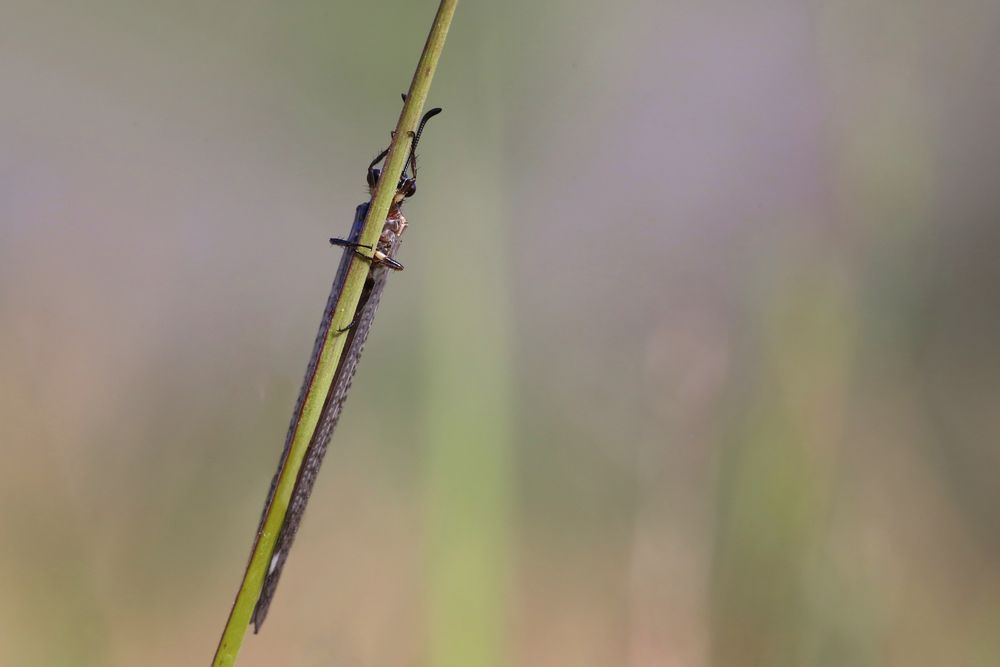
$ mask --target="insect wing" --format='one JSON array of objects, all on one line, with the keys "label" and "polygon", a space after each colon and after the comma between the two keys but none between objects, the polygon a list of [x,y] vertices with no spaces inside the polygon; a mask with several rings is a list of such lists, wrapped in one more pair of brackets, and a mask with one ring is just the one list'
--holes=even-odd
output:
[{"label": "insect wing", "polygon": [[[257,633],[265,619],[283,569],[303,516],[319,470],[349,391],[383,291],[389,270],[385,266],[375,265],[371,269],[363,289],[354,323],[348,332],[344,350],[293,490],[289,506],[277,539],[263,587],[252,617],[252,622]],[[362,224],[367,211],[367,203],[357,209]],[[349,266],[351,250],[344,255]]]},{"label": "insect wing", "polygon": [[[330,330],[335,308],[340,297],[353,257],[353,251],[349,248],[345,248],[328,299],[316,337],[312,354],[308,363],[304,381],[300,389],[279,461],[279,465],[273,477],[259,523],[256,540],[259,540],[269,508],[273,500],[279,477],[287,462],[287,458],[301,417],[304,404],[318,364],[318,360]],[[252,620],[258,630],[263,618],[258,619],[258,613],[265,598],[269,601],[278,578],[269,576],[274,570],[274,556],[272,556],[272,563],[256,608]],[[357,242],[363,227],[369,204],[365,202],[357,207],[355,217],[347,241]],[[280,531],[274,554],[280,556],[282,563],[288,551],[281,557],[281,537],[289,520],[292,509],[290,505]],[[327,407],[325,404],[317,428],[317,432],[327,416]],[[339,367],[332,382],[331,388],[338,383],[340,375]],[[297,480],[292,499],[293,504],[298,493],[299,482]],[[309,459],[310,453],[314,448],[311,441],[303,467]],[[344,356],[349,352],[345,346]],[[263,608],[265,615],[267,604]]]}]

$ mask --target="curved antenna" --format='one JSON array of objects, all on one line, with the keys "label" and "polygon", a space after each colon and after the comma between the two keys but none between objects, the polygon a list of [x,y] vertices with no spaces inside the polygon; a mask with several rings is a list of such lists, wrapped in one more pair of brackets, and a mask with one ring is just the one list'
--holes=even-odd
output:
[{"label": "curved antenna", "polygon": [[370,164],[368,168],[370,172],[383,158],[385,158],[389,151],[389,149],[387,148],[377,155]]},{"label": "curved antenna", "polygon": [[[441,113],[444,110],[441,108],[433,108],[425,113],[420,122],[412,143],[408,163],[411,168],[412,176],[416,177],[416,155],[415,151],[424,128],[429,119]],[[405,165],[404,166],[405,173]]]},{"label": "curved antenna", "polygon": [[375,165],[379,163],[388,153],[388,149],[383,150],[370,164],[367,171],[367,180],[369,187],[374,188],[377,181]]}]

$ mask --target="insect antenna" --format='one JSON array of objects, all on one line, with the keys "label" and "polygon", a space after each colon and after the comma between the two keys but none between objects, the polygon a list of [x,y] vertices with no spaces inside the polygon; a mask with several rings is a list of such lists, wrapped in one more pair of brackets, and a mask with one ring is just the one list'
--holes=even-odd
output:
[{"label": "insect antenna", "polygon": [[420,122],[412,143],[408,163],[411,169],[413,178],[416,176],[416,148],[424,128],[429,119],[439,114],[443,111],[441,108],[433,108],[425,113]]}]

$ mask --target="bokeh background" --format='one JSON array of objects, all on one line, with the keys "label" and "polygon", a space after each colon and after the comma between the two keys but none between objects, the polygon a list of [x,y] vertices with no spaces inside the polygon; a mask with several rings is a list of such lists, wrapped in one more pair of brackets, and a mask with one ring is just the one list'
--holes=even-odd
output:
[{"label": "bokeh background", "polygon": [[[1000,664],[1000,220],[1000,4],[983,1],[750,2],[518,2],[461,4],[428,102],[446,109],[424,134],[419,193],[407,205],[410,229],[355,384],[267,624],[243,646],[239,665],[629,666],[987,666]],[[364,167],[387,140],[435,8],[435,2],[4,2],[0,22],[0,665],[208,665],[238,585],[339,254],[326,239],[346,232],[364,192]]]}]

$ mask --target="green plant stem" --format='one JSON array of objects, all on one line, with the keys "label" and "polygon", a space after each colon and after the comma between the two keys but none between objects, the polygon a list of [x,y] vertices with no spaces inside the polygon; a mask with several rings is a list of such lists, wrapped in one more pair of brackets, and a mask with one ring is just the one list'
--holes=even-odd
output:
[{"label": "green plant stem", "polygon": [[[294,485],[307,449],[319,420],[325,398],[330,388],[347,336],[336,335],[338,331],[348,326],[353,319],[370,266],[366,260],[355,258],[351,264],[299,418],[287,457],[282,465],[272,502],[267,509],[262,528],[256,538],[250,560],[214,657],[213,667],[225,667],[234,665],[262,587],[278,534],[288,508]],[[380,235],[412,142],[414,130],[421,115],[458,0],[442,0],[433,23],[408,91],[390,146],[384,167],[373,196],[359,242],[373,247]]]}]

